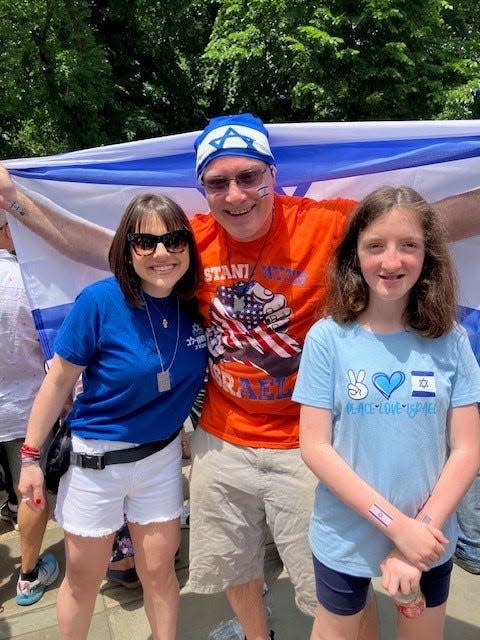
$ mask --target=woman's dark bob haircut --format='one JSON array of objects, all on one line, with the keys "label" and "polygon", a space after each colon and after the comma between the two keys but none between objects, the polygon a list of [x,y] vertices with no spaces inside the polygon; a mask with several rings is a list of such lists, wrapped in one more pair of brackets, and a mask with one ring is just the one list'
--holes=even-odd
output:
[{"label": "woman's dark bob haircut", "polygon": [[188,237],[189,267],[186,272],[175,285],[173,289],[182,300],[189,300],[194,297],[198,282],[199,260],[190,224],[186,215],[180,206],[166,195],[159,195],[147,193],[139,195],[132,200],[125,211],[112,241],[108,256],[110,268],[115,276],[128,303],[134,307],[140,307],[144,305],[139,278],[133,267],[131,259],[131,248],[127,238],[127,234],[141,232],[143,227],[150,221],[157,219],[162,222],[168,232],[186,228],[189,232]]}]

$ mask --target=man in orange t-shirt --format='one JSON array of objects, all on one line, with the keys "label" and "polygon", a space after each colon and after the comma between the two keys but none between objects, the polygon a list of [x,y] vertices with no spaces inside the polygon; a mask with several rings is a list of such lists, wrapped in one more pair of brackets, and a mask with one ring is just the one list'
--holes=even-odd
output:
[{"label": "man in orange t-shirt", "polygon": [[325,289],[325,266],[332,249],[342,231],[346,216],[354,205],[354,201],[337,199],[332,201],[318,202],[306,198],[272,195],[271,225],[267,234],[257,239],[238,241],[226,231],[212,215],[197,215],[192,222],[202,261],[201,284],[198,295],[202,314],[206,321],[210,357],[209,373],[214,383],[209,389],[200,424],[207,431],[236,445],[277,449],[297,448],[299,444],[298,407],[290,401],[305,335],[314,320]]},{"label": "man in orange t-shirt", "polygon": [[314,615],[317,603],[307,534],[316,481],[301,459],[299,449],[299,408],[291,399],[303,343],[324,294],[326,263],[356,202],[342,199],[320,202],[302,198],[274,194],[276,169],[264,124],[250,114],[214,118],[197,139],[197,176],[205,191],[211,214],[194,216],[192,224],[201,259],[201,274],[198,295],[201,313],[205,320],[209,355],[209,379],[204,406],[192,444],[190,571],[189,585],[192,591],[208,593],[224,591],[248,638],[258,640],[275,637],[267,629],[262,601],[264,545],[270,530],[285,567],[294,585],[297,605],[305,614]]}]

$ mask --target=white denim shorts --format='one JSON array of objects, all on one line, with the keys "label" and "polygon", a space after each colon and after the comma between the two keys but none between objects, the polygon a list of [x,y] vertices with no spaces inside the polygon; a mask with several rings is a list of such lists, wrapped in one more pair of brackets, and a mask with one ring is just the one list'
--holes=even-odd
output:
[{"label": "white denim shorts", "polygon": [[265,544],[270,530],[281,558],[294,586],[297,606],[308,615],[315,615],[317,603],[312,558],[307,538],[309,522],[317,479],[301,459],[299,449],[284,450],[240,447],[221,440],[197,427],[192,438],[192,474],[190,484],[190,570],[189,587],[193,592],[212,593],[223,591],[230,585],[241,584],[263,576]]},{"label": "white denim shorts", "polygon": [[[127,521],[145,524],[172,520],[180,516],[183,503],[182,468],[180,435],[166,447],[137,462],[107,465],[103,470],[87,469],[72,465],[60,481],[55,511],[55,517],[59,524],[69,533],[90,537],[103,537],[116,531],[124,524],[124,513]],[[72,435],[72,450],[81,453],[102,454],[108,451],[127,448],[136,445],[129,443],[98,440],[88,440]]]}]

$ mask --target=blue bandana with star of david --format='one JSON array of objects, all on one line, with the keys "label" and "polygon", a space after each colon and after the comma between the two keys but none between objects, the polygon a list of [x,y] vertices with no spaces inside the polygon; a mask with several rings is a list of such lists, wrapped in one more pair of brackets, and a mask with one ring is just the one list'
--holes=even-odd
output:
[{"label": "blue bandana with star of david", "polygon": [[195,141],[196,159],[196,174],[198,179],[208,164],[214,159],[221,156],[241,156],[258,159],[271,165],[276,164],[268,141],[269,134],[262,121],[249,113],[243,113],[234,115],[213,118]]}]

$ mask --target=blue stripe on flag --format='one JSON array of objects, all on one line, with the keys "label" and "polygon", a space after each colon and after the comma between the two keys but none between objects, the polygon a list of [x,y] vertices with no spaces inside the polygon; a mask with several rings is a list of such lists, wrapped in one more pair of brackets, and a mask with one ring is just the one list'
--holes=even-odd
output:
[{"label": "blue stripe on flag", "polygon": [[51,359],[54,354],[54,342],[56,334],[66,316],[69,312],[73,305],[73,302],[53,307],[41,309],[36,309],[32,311],[33,320],[38,333],[41,346],[47,360]]},{"label": "blue stripe on flag", "polygon": [[459,321],[467,332],[472,348],[479,363],[480,363],[480,309],[476,309],[460,306],[458,308],[459,315],[458,316]]},{"label": "blue stripe on flag", "polygon": [[[317,181],[341,178],[429,165],[480,156],[480,136],[462,136],[419,139],[357,141],[349,143],[319,144],[273,147],[273,151],[279,167],[278,186],[298,185],[300,194],[302,186]],[[198,186],[194,174],[194,156],[193,152],[116,162],[55,165],[21,169],[10,168],[10,174],[24,178],[100,184],[111,184],[191,188]]]},{"label": "blue stripe on flag", "polygon": [[71,165],[53,165],[22,169],[9,169],[10,174],[25,178],[34,179],[100,184],[112,184],[150,186],[186,187],[191,188],[197,186],[194,170],[195,157],[192,153],[108,163],[91,163]]},{"label": "blue stripe on flag", "polygon": [[480,136],[428,139],[394,140],[341,143],[326,145],[303,145],[302,147],[274,149],[274,154],[279,166],[278,179],[279,184],[284,186],[308,184],[312,182],[356,176],[435,164],[480,156]]}]

